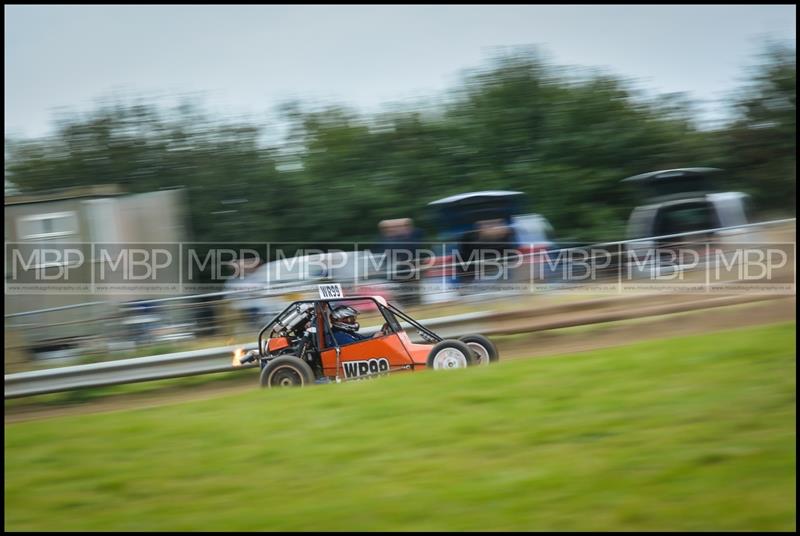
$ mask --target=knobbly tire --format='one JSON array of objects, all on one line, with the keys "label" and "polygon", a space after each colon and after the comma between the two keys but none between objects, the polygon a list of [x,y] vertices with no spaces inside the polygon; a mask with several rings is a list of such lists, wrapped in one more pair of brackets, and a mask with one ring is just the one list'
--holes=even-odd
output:
[{"label": "knobbly tire", "polygon": [[268,388],[295,387],[301,387],[312,385],[315,379],[313,371],[307,363],[294,356],[280,356],[270,361],[264,368],[261,373],[260,382],[261,387]]},{"label": "knobbly tire", "polygon": [[459,340],[464,343],[473,351],[476,365],[486,365],[499,361],[499,353],[495,345],[485,336],[478,334],[471,335],[463,336]]}]

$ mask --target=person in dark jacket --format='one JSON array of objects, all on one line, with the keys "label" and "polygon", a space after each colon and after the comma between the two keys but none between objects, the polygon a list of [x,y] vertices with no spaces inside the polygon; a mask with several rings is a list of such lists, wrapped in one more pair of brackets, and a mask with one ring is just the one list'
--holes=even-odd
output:
[{"label": "person in dark jacket", "polygon": [[343,305],[334,309],[331,314],[331,322],[332,334],[339,346],[382,336],[385,334],[381,331],[376,332],[372,338],[358,333],[360,326],[357,320],[359,313],[355,308]]},{"label": "person in dark jacket", "polygon": [[419,250],[423,248],[423,234],[421,230],[415,227],[412,218],[400,218],[380,221],[379,226],[381,237],[381,250],[387,259],[389,279],[403,284],[403,290],[398,297],[399,301],[405,305],[412,305],[417,303],[419,298],[417,280],[419,265]]}]

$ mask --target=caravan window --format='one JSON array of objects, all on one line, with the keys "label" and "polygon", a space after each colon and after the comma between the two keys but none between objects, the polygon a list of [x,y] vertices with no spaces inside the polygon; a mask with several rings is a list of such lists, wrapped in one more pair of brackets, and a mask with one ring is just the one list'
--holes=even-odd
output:
[{"label": "caravan window", "polygon": [[19,237],[24,240],[33,239],[45,239],[69,236],[77,234],[79,229],[77,217],[75,212],[60,212],[21,217],[18,219],[17,224]]}]

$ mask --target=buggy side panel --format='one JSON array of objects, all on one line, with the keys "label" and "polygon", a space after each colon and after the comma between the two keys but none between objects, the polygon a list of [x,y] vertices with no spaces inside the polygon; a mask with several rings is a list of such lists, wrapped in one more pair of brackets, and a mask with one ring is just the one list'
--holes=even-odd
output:
[{"label": "buggy side panel", "polygon": [[[407,366],[413,366],[413,362],[398,334],[392,334],[387,336],[365,340],[342,346],[340,356],[341,366],[338,372],[340,377],[349,378],[394,370]],[[321,353],[324,374],[331,377],[336,376],[336,352],[334,348],[328,348]]]},{"label": "buggy side panel", "polygon": [[268,352],[272,353],[288,347],[290,344],[288,338],[284,337],[279,338],[272,338],[268,339],[267,348]]},{"label": "buggy side panel", "polygon": [[426,366],[428,356],[433,346],[430,344],[420,344],[412,342],[405,331],[398,334],[399,338],[415,365],[420,366]]}]

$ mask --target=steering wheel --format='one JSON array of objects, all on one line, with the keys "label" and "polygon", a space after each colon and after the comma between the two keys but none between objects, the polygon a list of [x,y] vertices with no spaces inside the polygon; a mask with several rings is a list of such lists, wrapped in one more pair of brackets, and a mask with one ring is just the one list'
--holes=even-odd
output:
[{"label": "steering wheel", "polygon": [[384,323],[380,330],[380,333],[384,336],[389,335],[391,332],[390,327],[388,323]]}]

